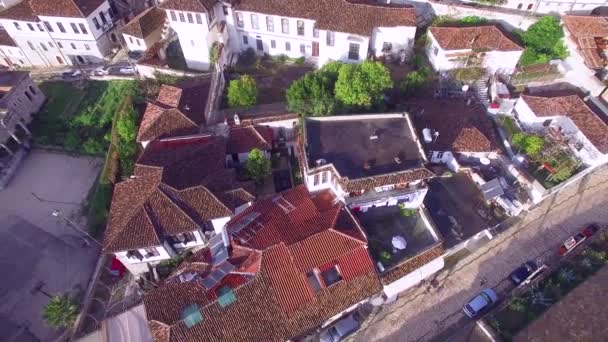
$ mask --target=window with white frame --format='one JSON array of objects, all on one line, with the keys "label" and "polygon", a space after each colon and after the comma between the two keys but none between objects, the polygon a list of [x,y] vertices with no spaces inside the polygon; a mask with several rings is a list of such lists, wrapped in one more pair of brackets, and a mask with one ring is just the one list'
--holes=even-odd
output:
[{"label": "window with white frame", "polygon": [[311,271],[306,274],[308,282],[311,287],[315,293],[318,293],[322,288],[322,286],[319,280],[318,276],[314,270],[312,271]]},{"label": "window with white frame", "polygon": [[148,258],[159,256],[160,256],[160,254],[157,249],[156,247],[147,247],[149,248],[144,248],[145,253],[146,253],[145,257]]},{"label": "window with white frame", "polygon": [[195,14],[196,23],[198,24],[202,24],[202,18],[200,14],[198,13]]},{"label": "window with white frame", "polygon": [[35,30],[34,26],[30,23],[27,23],[28,28],[32,31],[36,31]]},{"label": "window with white frame", "polygon": [[185,22],[186,22],[185,16],[183,12],[179,12],[179,18],[180,22],[184,23]]},{"label": "window with white frame", "polygon": [[89,45],[85,43],[84,46],[86,50],[90,50],[90,46]]},{"label": "window with white frame", "polygon": [[319,38],[319,32],[318,28],[314,27],[313,28],[313,37],[315,38]]},{"label": "window with white frame", "polygon": [[274,49],[276,48],[276,40],[271,40],[271,48]]},{"label": "window with white frame", "polygon": [[187,15],[188,23],[193,24],[194,22],[193,16],[192,13],[187,13]]},{"label": "window with white frame", "polygon": [[19,24],[20,23],[14,22],[13,23],[14,25],[17,30],[21,30],[21,28]]},{"label": "window with white frame", "polygon": [[141,41],[140,43],[141,40],[140,39],[136,39],[136,42],[138,46],[141,46]]},{"label": "window with white frame", "polygon": [[55,45],[51,42],[48,42],[49,47],[53,48],[54,46]]},{"label": "window with white frame", "polygon": [[244,34],[243,39],[243,43],[246,45],[248,45],[248,36],[245,36]]},{"label": "window with white frame", "polygon": [[305,30],[305,26],[304,21],[300,20],[298,20],[297,23],[297,34],[300,36],[304,36]]},{"label": "window with white frame", "polygon": [[243,14],[241,12],[237,12],[236,14],[237,24],[238,27],[242,28],[244,27],[244,23]]},{"label": "window with white frame", "polygon": [[53,28],[52,27],[48,21],[44,21],[43,23],[46,28],[48,32],[54,32]]},{"label": "window with white frame", "polygon": [[33,50],[35,50],[35,48],[32,42],[31,41],[27,41],[28,46]]},{"label": "window with white frame", "polygon": [[177,17],[175,11],[170,11],[170,16],[172,21],[177,21]]},{"label": "window with white frame", "polygon": [[42,50],[47,51],[48,51],[48,50],[44,43],[41,42],[40,45],[42,49]]},{"label": "window with white frame", "polygon": [[282,33],[287,34],[289,34],[289,20],[285,18],[282,18],[281,21],[282,29]]},{"label": "window with white frame", "polygon": [[300,52],[303,56],[304,55],[306,51],[305,50],[305,44],[300,44]]},{"label": "window with white frame", "polygon": [[328,171],[324,171],[323,173],[322,171],[321,178],[321,183],[323,184],[327,182],[328,180],[328,176],[329,172]]},{"label": "window with white frame", "polygon": [[44,32],[44,28],[43,28],[42,24],[38,23],[37,24],[38,29],[40,32]]},{"label": "window with white frame", "polygon": [[66,33],[66,31],[62,23],[60,22],[56,22],[57,26],[59,29],[61,33]]},{"label": "window with white frame", "polygon": [[93,18],[93,22],[97,30],[99,30],[101,27],[99,22],[97,18]]},{"label": "window with white frame", "polygon": [[267,30],[269,32],[274,32],[274,21],[272,16],[266,16],[266,20]]},{"label": "window with white frame", "polygon": [[313,176],[313,186],[315,186],[319,185],[319,183],[320,177],[318,173]]},{"label": "window with white frame", "polygon": [[70,23],[72,29],[75,34],[80,34],[80,32],[77,27],[75,23]]},{"label": "window with white frame", "polygon": [[286,42],[285,45],[286,51],[291,51],[291,47],[290,42]]},{"label": "window with white frame", "polygon": [[251,14],[251,25],[252,29],[258,30],[259,29],[259,25],[258,18],[257,14]]},{"label": "window with white frame", "polygon": [[134,43],[133,39],[130,35],[129,37],[129,41],[132,45]]},{"label": "window with white frame", "polygon": [[327,31],[326,42],[327,46],[334,46],[335,44],[335,33],[331,31]]},{"label": "window with white frame", "polygon": [[215,21],[215,15],[213,7],[210,7],[209,11],[208,12],[210,17],[210,21],[211,23],[214,19]]},{"label": "window with white frame", "polygon": [[77,49],[75,44],[73,43],[71,43],[71,45],[72,49],[76,50]]},{"label": "window with white frame", "polygon": [[359,60],[359,55],[360,45],[355,43],[350,43],[349,46],[348,59],[355,60]]},{"label": "window with white frame", "polygon": [[126,255],[128,259],[137,259],[141,261],[144,257],[143,256],[139,251],[140,250],[130,250],[132,251],[128,251]]},{"label": "window with white frame", "polygon": [[57,46],[60,48],[63,48],[63,46],[61,42],[57,42]]},{"label": "window with white frame", "polygon": [[88,34],[88,32],[84,24],[83,23],[79,23],[78,25],[80,29],[83,34]]}]

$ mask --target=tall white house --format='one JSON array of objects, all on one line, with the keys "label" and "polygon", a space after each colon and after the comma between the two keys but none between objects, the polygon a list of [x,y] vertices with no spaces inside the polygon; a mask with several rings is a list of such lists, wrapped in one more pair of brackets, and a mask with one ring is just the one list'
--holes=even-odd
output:
[{"label": "tall white house", "polygon": [[[557,13],[562,14],[566,13],[585,14],[590,14],[595,9],[599,7],[608,6],[608,1],[604,0],[507,0],[500,4],[496,4],[499,6],[532,13],[547,14],[553,14]],[[467,2],[478,2],[480,1],[467,0]]]},{"label": "tall white house", "polygon": [[118,36],[114,31],[119,25],[121,21],[112,8],[107,0],[23,0],[0,12],[0,23],[16,44],[28,56],[30,65],[45,67],[50,66],[97,63],[103,61],[105,57],[109,55],[113,47],[119,45]]},{"label": "tall white house", "polygon": [[410,55],[413,49],[416,27],[416,12],[412,6],[365,3],[343,0],[323,0],[317,1],[295,0],[243,0],[235,2],[208,0],[164,0],[159,7],[166,9],[171,28],[177,33],[188,67],[200,70],[207,70],[210,64],[209,51],[214,43],[221,43],[228,47],[231,53],[237,53],[252,48],[259,54],[286,55],[292,58],[302,57],[315,62],[320,66],[331,60],[356,63],[365,59],[369,56],[379,57],[389,55],[397,59],[401,55]]},{"label": "tall white house", "polygon": [[495,25],[484,25],[486,26],[463,27],[430,27],[428,31],[427,54],[430,62],[436,71],[443,71],[460,68],[475,67],[481,67],[486,69],[492,74],[498,72],[509,74],[513,72],[523,52],[523,48],[509,38]]}]

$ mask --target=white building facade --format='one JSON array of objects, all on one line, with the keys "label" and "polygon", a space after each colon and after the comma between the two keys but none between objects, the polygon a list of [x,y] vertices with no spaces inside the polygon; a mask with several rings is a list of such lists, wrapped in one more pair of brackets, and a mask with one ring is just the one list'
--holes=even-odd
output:
[{"label": "white building facade", "polygon": [[[461,68],[472,67],[480,67],[486,69],[491,74],[498,72],[508,74],[513,73],[524,49],[506,38],[494,26],[485,26],[483,27],[468,27],[464,28],[448,27],[433,27],[428,30],[427,55],[429,60],[435,71],[444,71]],[[453,44],[450,39],[455,36],[459,36],[461,44]],[[497,43],[496,40],[504,40],[506,43]]]},{"label": "white building facade", "polygon": [[[502,7],[519,10],[531,13],[548,14],[563,14],[567,13],[586,14],[590,14],[595,9],[604,6],[608,6],[608,1],[604,0],[523,0],[508,0],[503,4],[496,5]],[[471,0],[465,0],[468,2],[476,2]]]},{"label": "white building facade", "polygon": [[[251,48],[259,54],[285,55],[291,58],[302,58],[314,61],[320,66],[331,60],[353,63],[359,62],[371,55],[378,57],[391,53],[396,57],[401,54],[411,55],[416,31],[415,10],[410,7],[395,8],[355,4],[348,3],[343,0],[333,0],[338,6],[343,6],[354,16],[351,20],[357,20],[356,16],[361,15],[362,27],[371,27],[368,31],[364,29],[355,29],[329,30],[325,29],[328,13],[321,14],[322,8],[318,12],[307,9],[318,5],[314,2],[302,1],[302,6],[284,10],[284,6],[277,0],[267,2],[261,7],[254,1],[243,1],[233,6],[227,2],[207,1],[206,5],[200,4],[198,12],[183,11],[181,7],[163,2],[160,7],[166,9],[171,27],[177,34],[187,63],[190,68],[201,70],[208,70],[210,63],[209,50],[216,41],[228,46],[231,53],[239,53]],[[387,14],[392,18],[383,26],[382,14]],[[341,19],[335,17],[334,22],[339,23]],[[311,15],[312,11],[320,14]]]},{"label": "white building facade", "polygon": [[[86,16],[82,11],[75,13],[73,8],[66,9],[66,13],[62,15],[60,7],[50,12],[39,8],[37,4],[43,0],[24,0],[14,6],[18,9],[10,8],[0,14],[0,23],[17,45],[27,56],[31,65],[43,67],[79,64],[99,63],[103,61],[119,43],[115,30],[119,25],[121,21],[115,14],[106,0],[101,1],[99,5]],[[16,14],[17,9],[25,11],[30,11],[28,15]]]}]

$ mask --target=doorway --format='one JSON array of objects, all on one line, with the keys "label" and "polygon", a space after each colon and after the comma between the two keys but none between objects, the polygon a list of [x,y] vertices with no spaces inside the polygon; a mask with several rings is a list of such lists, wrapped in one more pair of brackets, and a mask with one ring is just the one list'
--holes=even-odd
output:
[{"label": "doorway", "polygon": [[312,42],[312,56],[314,57],[318,57],[319,55],[319,43],[317,42]]},{"label": "doorway", "polygon": [[78,63],[81,64],[85,64],[85,61],[83,57],[79,55],[77,57],[76,55]]},{"label": "doorway", "polygon": [[264,51],[263,47],[263,43],[261,39],[257,38],[256,40],[256,44],[257,50],[264,52],[262,51]]}]

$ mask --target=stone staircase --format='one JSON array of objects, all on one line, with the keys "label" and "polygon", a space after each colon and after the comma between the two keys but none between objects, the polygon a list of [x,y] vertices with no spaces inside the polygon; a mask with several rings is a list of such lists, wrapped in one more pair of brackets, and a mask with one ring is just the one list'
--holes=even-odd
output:
[{"label": "stone staircase", "polygon": [[486,107],[486,109],[489,105],[488,90],[488,86],[489,78],[485,77],[476,81],[473,86],[475,93],[475,95],[482,105]]}]

